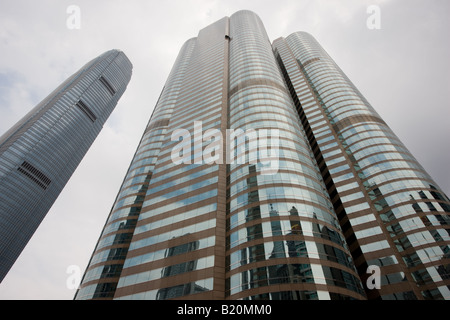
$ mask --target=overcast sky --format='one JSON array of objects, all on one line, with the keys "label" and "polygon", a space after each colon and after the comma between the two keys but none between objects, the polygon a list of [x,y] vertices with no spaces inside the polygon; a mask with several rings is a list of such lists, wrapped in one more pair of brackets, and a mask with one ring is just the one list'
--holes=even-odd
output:
[{"label": "overcast sky", "polygon": [[[450,150],[449,146],[450,98],[450,0],[312,0],[244,0],[169,0],[165,1],[135,0],[0,0],[0,136],[62,82],[88,61],[111,48],[122,49],[134,65],[133,76],[125,93],[89,151],[35,234],[0,286],[0,299],[72,299],[76,291],[67,287],[68,267],[75,264],[84,272],[147,122],[181,46],[187,39],[197,36],[200,29],[241,9],[250,9],[260,16],[272,41],[281,36],[285,37],[296,31],[307,31],[317,39],[445,192],[450,196]],[[380,7],[380,29],[368,29],[366,21],[372,15],[366,11],[371,4]],[[80,8],[80,29],[69,29],[67,9],[71,4]]]}]

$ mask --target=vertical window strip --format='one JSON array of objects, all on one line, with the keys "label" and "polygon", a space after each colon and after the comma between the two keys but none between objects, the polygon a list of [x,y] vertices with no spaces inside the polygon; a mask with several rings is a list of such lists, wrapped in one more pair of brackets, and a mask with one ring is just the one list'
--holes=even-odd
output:
[{"label": "vertical window strip", "polygon": [[97,118],[93,112],[83,101],[79,100],[76,104],[77,107],[93,122],[95,122]]},{"label": "vertical window strip", "polygon": [[99,79],[100,81],[106,88],[111,94],[112,95],[114,95],[116,92],[114,88],[112,86],[106,79],[104,76],[101,76]]}]

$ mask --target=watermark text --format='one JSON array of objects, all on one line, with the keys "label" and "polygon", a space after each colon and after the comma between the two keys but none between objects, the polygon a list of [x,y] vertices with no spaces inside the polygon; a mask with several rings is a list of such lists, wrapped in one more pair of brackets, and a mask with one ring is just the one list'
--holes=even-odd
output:
[{"label": "watermark text", "polygon": [[171,156],[173,163],[178,164],[247,164],[261,164],[261,174],[274,174],[278,172],[279,166],[279,129],[227,129],[224,137],[221,131],[217,129],[209,129],[203,132],[203,126],[201,121],[194,121],[193,136],[188,129],[177,129],[172,132],[171,141],[178,142],[172,149]]},{"label": "watermark text", "polygon": [[381,29],[381,11],[379,6],[377,5],[371,5],[367,7],[366,11],[369,15],[366,21],[367,28],[370,30],[377,30]]},{"label": "watermark text", "polygon": [[66,12],[69,16],[68,16],[66,21],[66,25],[69,30],[74,30],[81,29],[81,10],[79,6],[75,5],[71,5],[67,7]]}]

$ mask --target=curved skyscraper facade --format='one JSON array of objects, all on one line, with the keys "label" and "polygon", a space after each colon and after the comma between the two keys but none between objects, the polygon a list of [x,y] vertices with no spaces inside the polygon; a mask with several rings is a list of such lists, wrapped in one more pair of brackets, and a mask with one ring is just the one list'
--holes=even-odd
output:
[{"label": "curved skyscraper facade", "polygon": [[369,266],[379,266],[381,274],[380,290],[367,290],[370,299],[450,299],[449,282],[449,231],[448,227],[450,207],[448,198],[331,58],[310,34],[303,32],[292,33],[287,39],[279,38],[273,44],[295,101],[326,184],[360,275],[364,281],[368,276],[367,270]]},{"label": "curved skyscraper facade", "polygon": [[[218,164],[203,164],[202,150],[208,143],[203,141],[203,131],[214,129],[221,131],[226,125],[227,87],[227,42],[224,37],[228,22],[225,18],[202,30],[197,38],[189,39],[182,47],[158,101],[98,243],[75,299],[167,299],[195,295],[204,299],[223,298],[224,284],[212,281],[214,277],[224,277],[225,259],[225,198],[226,168]],[[171,138],[176,130],[185,130],[186,135],[180,144],[189,148],[181,164],[173,161],[172,152],[175,146],[179,146],[178,139]]]},{"label": "curved skyscraper facade", "polygon": [[[229,166],[229,183],[226,187],[229,191],[227,218],[229,229],[227,235],[227,297],[234,299],[327,299],[343,297],[363,298],[364,293],[338,222],[316,164],[311,155],[311,150],[274,55],[262,22],[256,15],[243,10],[230,17],[230,59],[229,124],[231,129],[279,130],[279,148],[276,161],[276,172],[263,173],[261,162],[252,165],[246,162]],[[246,149],[250,154],[253,146],[247,141]]]},{"label": "curved skyscraper facade", "polygon": [[97,136],[125,90],[131,78],[132,65],[124,53],[118,50],[110,50],[91,61],[70,77],[0,138],[0,280],[3,279],[49,210]]},{"label": "curved skyscraper facade", "polygon": [[[447,230],[449,200],[409,153],[370,105],[312,37],[304,33],[296,33],[271,44],[261,20],[255,13],[243,10],[203,28],[197,36],[184,43],[159,98],[88,265],[75,299],[150,299],[339,300],[392,299],[449,299],[447,254],[449,241]],[[373,288],[370,276],[374,267],[379,267],[381,288]]]}]

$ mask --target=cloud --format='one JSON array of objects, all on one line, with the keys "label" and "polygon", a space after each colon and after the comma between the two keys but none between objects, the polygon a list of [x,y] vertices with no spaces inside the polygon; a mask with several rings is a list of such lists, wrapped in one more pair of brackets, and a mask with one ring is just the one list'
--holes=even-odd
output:
[{"label": "cloud", "polygon": [[[261,17],[271,40],[300,30],[312,33],[449,196],[450,192],[450,156],[445,138],[450,136],[449,127],[450,75],[448,35],[449,25],[446,14],[450,6],[449,1],[370,1],[350,0],[346,1],[320,0],[309,1],[285,0],[210,1],[206,0],[182,1],[60,0],[33,1],[17,0],[0,2],[0,134],[4,132],[69,76],[90,60],[107,50],[114,48],[122,49],[134,64],[133,75],[128,88],[104,128],[17,262],[0,286],[0,299],[72,299],[75,291],[66,288],[66,270],[69,265],[78,265],[84,271],[144,129],[182,44],[188,39],[196,36],[201,28],[241,9],[253,10]],[[368,4],[378,4],[381,10],[382,30],[368,30],[366,26]],[[74,4],[80,7],[81,13],[81,29],[68,30],[66,7]]]}]

